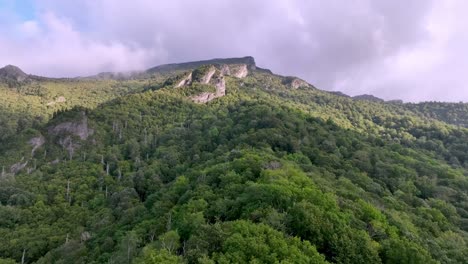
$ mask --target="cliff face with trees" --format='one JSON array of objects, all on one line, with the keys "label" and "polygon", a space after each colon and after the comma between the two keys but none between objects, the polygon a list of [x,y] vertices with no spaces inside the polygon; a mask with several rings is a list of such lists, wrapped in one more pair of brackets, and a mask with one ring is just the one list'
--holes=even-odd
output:
[{"label": "cliff face with trees", "polygon": [[[118,80],[114,78],[69,80],[37,79],[15,86],[4,85],[0,91],[12,98],[21,98],[18,104],[2,104],[4,128],[0,151],[0,235],[6,243],[0,243],[0,263],[334,263],[462,263],[468,259],[468,130],[464,128],[463,111],[453,104],[399,104],[353,99],[322,91],[290,77],[282,77],[246,64],[247,76],[228,75],[224,63],[243,69],[243,60],[218,61],[153,70]],[[209,73],[216,68],[211,77],[222,74],[225,85],[224,95],[203,103],[193,100],[194,96],[216,92],[216,83],[205,82],[204,74],[178,87],[178,83],[191,73]],[[54,97],[64,96],[67,101],[44,107]]]}]

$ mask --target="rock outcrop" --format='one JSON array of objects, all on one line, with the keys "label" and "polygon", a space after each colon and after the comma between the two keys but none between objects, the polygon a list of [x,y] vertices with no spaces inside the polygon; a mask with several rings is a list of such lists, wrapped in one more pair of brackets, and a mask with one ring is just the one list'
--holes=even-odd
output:
[{"label": "rock outcrop", "polygon": [[246,64],[241,64],[239,65],[234,65],[230,67],[230,75],[237,78],[243,78],[247,76],[249,71],[248,72],[248,68]]},{"label": "rock outcrop", "polygon": [[206,103],[214,99],[224,96],[226,91],[225,85],[225,81],[224,76],[220,76],[216,81],[215,84],[216,92],[214,93],[204,92],[198,95],[194,96],[191,97],[192,100],[197,103]]},{"label": "rock outcrop", "polygon": [[62,133],[78,136],[81,140],[85,140],[91,135],[94,133],[94,130],[88,127],[88,121],[86,116],[83,112],[82,114],[83,116],[81,120],[76,122],[67,122],[61,123],[53,127],[49,128],[49,133],[55,135],[64,134]]},{"label": "rock outcrop", "polygon": [[226,85],[225,76],[231,76],[237,78],[245,78],[249,73],[249,68],[253,67],[246,64],[224,64],[220,65],[211,65],[208,67],[204,66],[191,72],[185,77],[176,83],[175,87],[177,88],[190,85],[195,82],[214,86],[216,90],[215,92],[204,92],[194,96],[189,97],[195,102],[198,103],[206,103],[214,99],[224,96],[226,93]]},{"label": "rock outcrop", "polygon": [[60,103],[64,103],[66,102],[66,98],[63,96],[61,96],[59,97],[53,101],[47,103],[46,105],[49,106],[56,105],[54,104]]},{"label": "rock outcrop", "polygon": [[23,157],[20,162],[13,164],[10,168],[10,172],[14,175],[18,173],[18,172],[26,167],[28,163],[28,161],[24,161],[24,157]]},{"label": "rock outcrop", "polygon": [[216,68],[213,66],[212,65],[201,79],[200,78],[200,83],[205,84],[206,84],[210,83],[211,79],[215,73],[216,72]]},{"label": "rock outcrop", "polygon": [[296,77],[285,77],[283,80],[283,84],[288,86],[289,88],[293,89],[304,88],[308,88],[313,86],[311,85],[305,81]]},{"label": "rock outcrop", "polygon": [[74,140],[72,136],[75,136],[82,140],[87,140],[89,136],[94,135],[94,130],[88,127],[88,119],[83,111],[81,121],[69,122],[65,122],[49,128],[49,134],[58,136],[58,144],[62,146],[68,153],[70,159],[72,159],[76,149],[80,146],[79,140]]},{"label": "rock outcrop", "polygon": [[40,136],[30,139],[28,143],[33,146],[33,148],[31,152],[31,156],[33,156],[36,150],[42,146],[45,142],[45,138],[41,135]]},{"label": "rock outcrop", "polygon": [[188,75],[178,82],[179,83],[175,86],[176,88],[184,86],[190,85],[192,81],[192,73],[191,71]]},{"label": "rock outcrop", "polygon": [[230,68],[227,64],[222,64],[224,65],[221,65],[220,71],[222,75],[226,75],[227,76],[231,75]]}]

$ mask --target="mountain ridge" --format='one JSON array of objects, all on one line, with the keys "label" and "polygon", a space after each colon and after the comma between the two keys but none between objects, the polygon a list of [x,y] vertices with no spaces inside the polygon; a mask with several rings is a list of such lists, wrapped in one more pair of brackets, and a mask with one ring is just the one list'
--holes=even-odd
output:
[{"label": "mountain ridge", "polygon": [[246,64],[250,70],[254,70],[256,68],[256,64],[255,59],[251,56],[244,56],[246,57],[224,58],[217,58],[205,60],[198,61],[194,61],[178,63],[172,63],[159,65],[148,69],[144,72],[153,73],[158,73],[171,71],[178,70],[188,70],[196,68],[201,66],[208,65],[217,65],[228,64],[226,65],[235,64]]},{"label": "mountain ridge", "polygon": [[[246,64],[222,65],[218,64],[179,69],[138,79],[36,80],[11,89],[0,88],[3,99],[0,109],[0,136],[8,125],[13,125],[9,138],[0,141],[0,236],[10,243],[0,243],[0,262],[13,263],[205,263],[413,263],[418,264],[461,263],[468,258],[468,197],[465,190],[468,185],[468,129],[445,122],[463,120],[464,105],[427,104],[407,105],[353,99],[317,89],[300,78],[276,75],[263,71],[249,70]],[[22,102],[24,108],[9,112],[9,107]],[[35,116],[41,111],[47,113],[42,121]]]}]

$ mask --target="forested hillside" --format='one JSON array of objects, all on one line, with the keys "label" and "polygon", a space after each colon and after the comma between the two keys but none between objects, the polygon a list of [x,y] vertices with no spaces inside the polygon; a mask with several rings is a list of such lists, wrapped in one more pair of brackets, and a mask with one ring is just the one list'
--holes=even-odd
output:
[{"label": "forested hillside", "polygon": [[[144,87],[151,87],[159,84],[164,81],[160,76],[154,75],[150,77],[137,79],[125,78],[105,78],[101,75],[88,78],[67,78],[57,79],[40,77],[26,74],[19,69],[13,66],[6,66],[0,70],[0,96],[1,100],[0,109],[0,142],[28,127],[41,125],[51,118],[55,113],[69,109],[75,106],[82,106],[91,109],[102,103],[129,93],[142,91]],[[117,75],[113,77],[121,77]]]},{"label": "forested hillside", "polygon": [[0,243],[0,263],[425,263],[465,263],[468,258],[468,131],[465,127],[466,103],[455,106],[440,103],[400,104],[354,99],[322,91],[295,77],[283,77],[255,67],[253,60],[246,64],[245,58],[228,61],[219,60],[163,68],[165,74],[152,70],[126,78],[38,79],[3,85],[0,91],[8,97],[1,102],[2,138],[0,152],[0,235],[5,243]]}]

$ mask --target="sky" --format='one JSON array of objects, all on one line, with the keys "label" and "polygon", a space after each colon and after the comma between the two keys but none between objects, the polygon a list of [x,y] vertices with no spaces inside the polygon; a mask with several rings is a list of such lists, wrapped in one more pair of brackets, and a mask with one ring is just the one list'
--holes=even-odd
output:
[{"label": "sky", "polygon": [[401,99],[405,101],[468,101],[468,15],[468,0],[394,0],[247,0],[166,0],[0,0],[0,67],[10,64],[18,66],[28,73],[52,77],[69,77],[93,75],[102,72],[143,70],[160,64],[218,58],[253,56],[259,67],[267,68],[278,74],[297,76],[324,90],[341,91],[349,95],[372,94],[385,99]]}]

